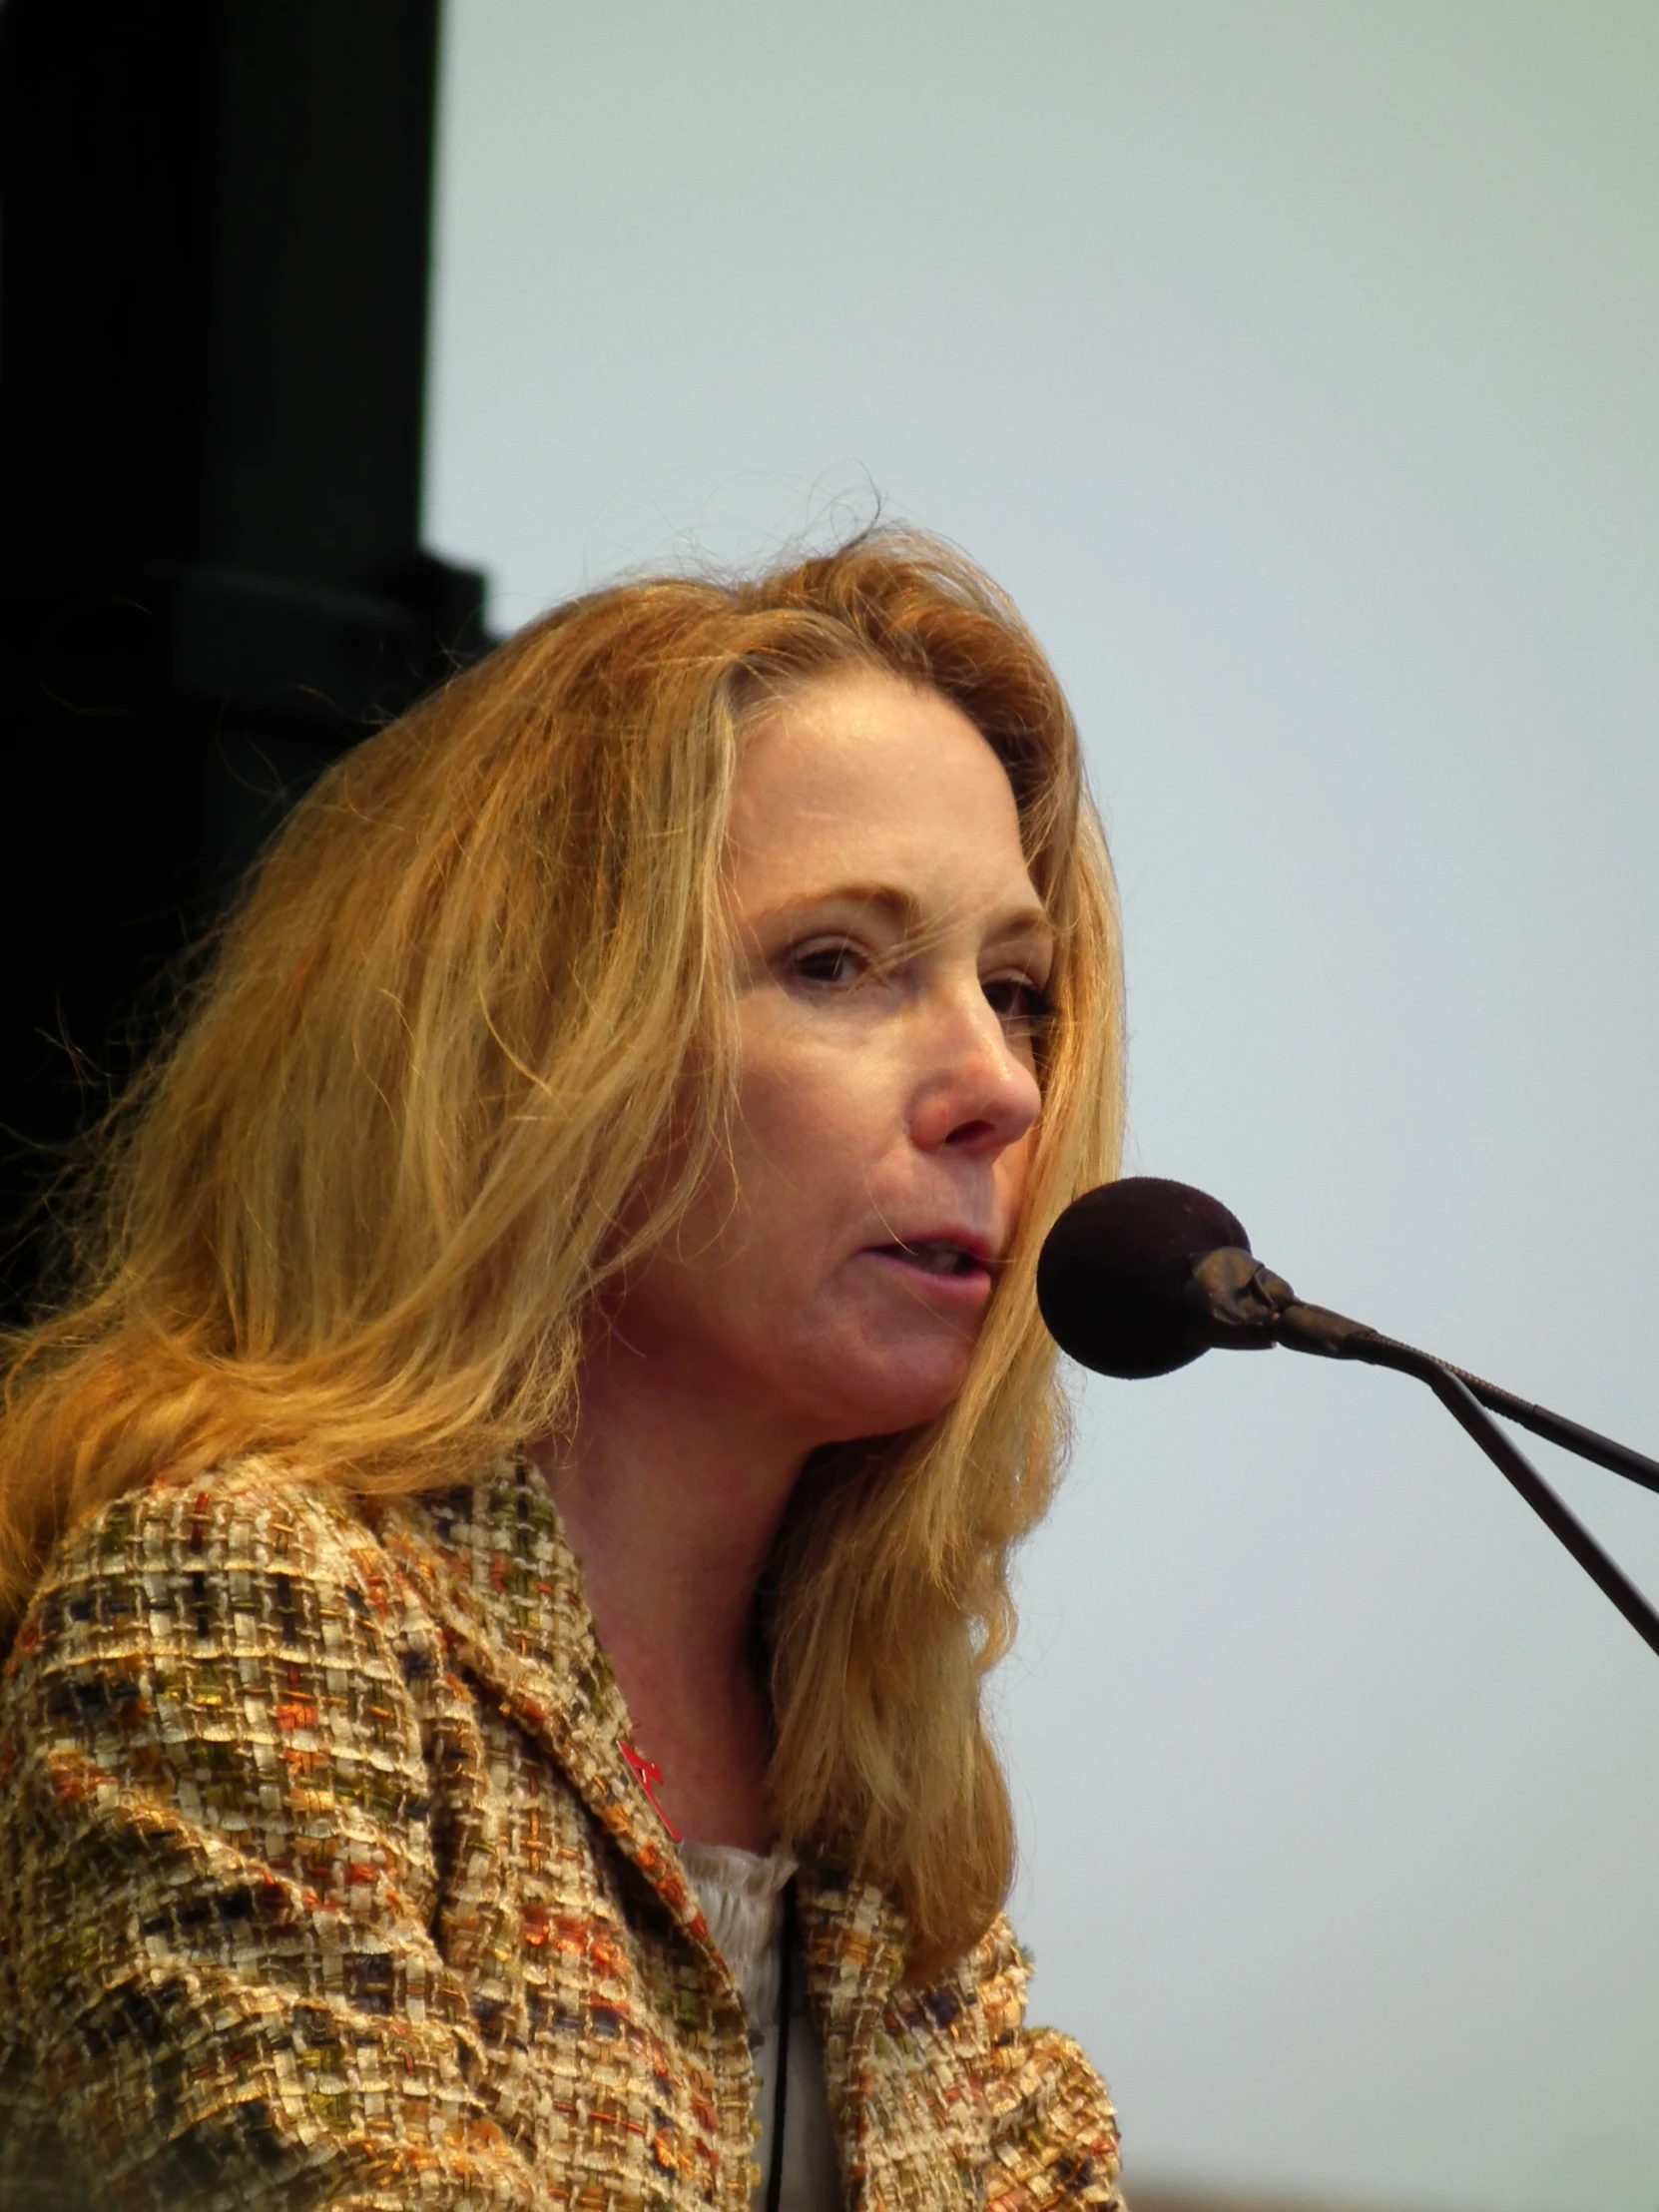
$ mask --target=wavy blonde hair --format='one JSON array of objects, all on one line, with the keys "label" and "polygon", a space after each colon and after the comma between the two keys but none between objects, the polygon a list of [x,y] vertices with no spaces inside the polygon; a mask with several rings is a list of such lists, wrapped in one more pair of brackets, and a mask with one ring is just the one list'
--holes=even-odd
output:
[{"label": "wavy blonde hair", "polygon": [[[822,1455],[803,1475],[762,1588],[776,1733],[769,1788],[782,1835],[841,1855],[899,1895],[913,1922],[918,1969],[960,1955],[1001,1906],[1014,1857],[1008,1795],[981,1716],[980,1681],[1013,1632],[1007,1556],[1049,1502],[1065,1416],[1032,1289],[1041,1234],[1070,1196],[1116,1172],[1121,1121],[1121,988],[1111,881],[1067,703],[1011,603],[965,560],[932,540],[874,531],[830,554],[741,582],[674,577],[622,584],[555,609],[335,765],[294,812],[248,887],[170,1039],[111,1119],[82,1199],[75,1295],[10,1342],[0,1439],[0,1621],[13,1625],[63,1527],[163,1469],[190,1475],[252,1448],[362,1496],[443,1487],[526,1437],[565,1429],[595,1297],[640,1251],[671,1230],[719,1149],[735,1097],[721,860],[745,725],[792,687],[850,668],[884,670],[953,701],[995,749],[1015,792],[1027,861],[1059,940],[1039,1073],[1044,1100],[1024,1220],[956,1401],[921,1429]],[[683,1171],[625,1242],[616,1230],[672,1120]]]}]

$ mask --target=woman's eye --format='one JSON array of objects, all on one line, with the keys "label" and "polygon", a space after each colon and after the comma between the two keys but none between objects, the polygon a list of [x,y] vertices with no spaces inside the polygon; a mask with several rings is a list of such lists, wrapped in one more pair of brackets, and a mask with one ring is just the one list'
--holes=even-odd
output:
[{"label": "woman's eye", "polygon": [[1022,1035],[1027,1035],[1039,1029],[1052,1013],[1051,1005],[1045,990],[1023,975],[986,978],[981,986],[986,1000],[1005,1027]]},{"label": "woman's eye", "polygon": [[793,947],[789,956],[789,968],[793,977],[808,983],[829,986],[845,986],[857,980],[867,963],[855,946],[843,939]]}]

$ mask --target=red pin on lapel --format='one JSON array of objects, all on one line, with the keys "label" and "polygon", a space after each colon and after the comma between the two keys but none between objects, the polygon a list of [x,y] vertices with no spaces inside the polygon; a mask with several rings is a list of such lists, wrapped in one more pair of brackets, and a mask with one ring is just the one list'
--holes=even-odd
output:
[{"label": "red pin on lapel", "polygon": [[660,1766],[642,1756],[628,1740],[620,1740],[620,1747],[627,1763],[639,1782],[643,1792],[673,1841],[677,1844],[683,1840],[682,1835],[669,1820],[655,1793],[664,1779]]}]

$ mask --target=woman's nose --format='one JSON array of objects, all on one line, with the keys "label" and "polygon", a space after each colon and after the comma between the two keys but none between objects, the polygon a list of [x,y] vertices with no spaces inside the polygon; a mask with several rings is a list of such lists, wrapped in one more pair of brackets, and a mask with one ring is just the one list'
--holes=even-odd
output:
[{"label": "woman's nose", "polygon": [[927,1060],[913,1094],[912,1137],[926,1151],[942,1146],[993,1154],[1025,1137],[1040,1113],[1041,1093],[1026,1051],[1019,1047],[975,981],[971,990],[952,995],[948,1004],[937,1007],[928,1028]]}]

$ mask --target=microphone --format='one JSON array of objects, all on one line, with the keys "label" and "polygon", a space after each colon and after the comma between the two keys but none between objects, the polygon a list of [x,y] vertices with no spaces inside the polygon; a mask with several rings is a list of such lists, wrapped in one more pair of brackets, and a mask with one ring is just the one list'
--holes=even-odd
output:
[{"label": "microphone", "polygon": [[[1179,1182],[1144,1177],[1121,1179],[1080,1196],[1055,1222],[1039,1255],[1036,1285],[1041,1318],[1063,1351],[1095,1372],[1131,1381],[1175,1372],[1220,1342],[1256,1349],[1271,1346],[1272,1283],[1291,1302],[1290,1288],[1257,1268],[1243,1225],[1218,1200]],[[1228,1266],[1227,1274],[1263,1279],[1261,1323],[1241,1315],[1232,1334],[1227,1334],[1195,1269],[1220,1253],[1238,1254],[1250,1267]]]},{"label": "microphone", "polygon": [[1327,1358],[1355,1359],[1410,1375],[1429,1386],[1655,1651],[1659,1653],[1659,1616],[1482,1407],[1486,1407],[1650,1489],[1659,1490],[1659,1462],[1338,1313],[1300,1301],[1289,1284],[1256,1259],[1242,1224],[1220,1201],[1177,1181],[1128,1177],[1084,1194],[1061,1213],[1044,1242],[1035,1275],[1039,1312],[1060,1349],[1094,1372],[1132,1381],[1175,1372],[1214,1348],[1265,1350],[1278,1344]]}]

